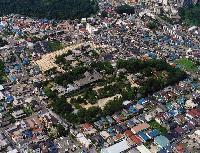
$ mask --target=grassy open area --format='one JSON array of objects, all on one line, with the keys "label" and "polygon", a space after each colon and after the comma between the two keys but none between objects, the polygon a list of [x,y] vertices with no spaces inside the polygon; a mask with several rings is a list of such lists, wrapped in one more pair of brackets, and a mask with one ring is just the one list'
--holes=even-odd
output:
[{"label": "grassy open area", "polygon": [[177,65],[178,63],[181,67],[182,68],[186,70],[187,71],[193,71],[197,70],[197,66],[192,60],[184,58],[180,59],[177,61]]},{"label": "grassy open area", "polygon": [[150,126],[152,129],[156,129],[160,131],[161,133],[162,134],[166,134],[167,133],[167,129],[166,128],[162,126],[154,120],[152,120],[148,122]]}]

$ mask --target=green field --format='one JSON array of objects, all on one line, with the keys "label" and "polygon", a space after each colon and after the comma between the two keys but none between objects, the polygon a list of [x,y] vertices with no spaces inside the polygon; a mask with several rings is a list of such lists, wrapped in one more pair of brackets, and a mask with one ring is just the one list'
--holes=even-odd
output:
[{"label": "green field", "polygon": [[181,67],[182,68],[186,70],[187,71],[193,71],[197,70],[197,66],[192,60],[184,58],[180,59],[176,62],[176,63],[180,65]]}]

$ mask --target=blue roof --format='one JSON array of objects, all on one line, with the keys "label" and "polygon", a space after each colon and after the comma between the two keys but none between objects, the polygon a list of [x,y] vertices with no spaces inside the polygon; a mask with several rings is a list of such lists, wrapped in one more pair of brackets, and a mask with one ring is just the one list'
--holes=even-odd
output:
[{"label": "blue roof", "polygon": [[148,135],[152,138],[153,138],[159,135],[159,131],[156,129],[153,130],[148,133]]},{"label": "blue roof", "polygon": [[108,122],[113,123],[115,121],[111,118],[113,117],[107,116],[106,117],[108,121]]},{"label": "blue roof", "polygon": [[160,135],[161,136],[157,136],[154,140],[157,145],[161,148],[165,148],[170,145],[170,141],[164,136]]},{"label": "blue roof", "polygon": [[107,130],[109,133],[114,131],[112,127],[108,128]]},{"label": "blue roof", "polygon": [[11,81],[11,82],[15,82],[16,81],[16,77],[15,76],[11,76],[9,77]]},{"label": "blue roof", "polygon": [[9,104],[10,103],[14,101],[14,97],[12,95],[8,95],[7,97],[6,95],[6,100]]},{"label": "blue roof", "polygon": [[23,65],[28,65],[29,64],[29,60],[26,58],[24,59],[23,60]]},{"label": "blue roof", "polygon": [[131,125],[129,126],[135,125],[134,121],[133,120],[129,120],[128,119],[127,124]]},{"label": "blue roof", "polygon": [[10,73],[10,69],[7,67],[5,67],[4,70],[6,73]]},{"label": "blue roof", "polygon": [[139,132],[138,135],[145,141],[149,140],[150,139],[145,133],[141,132]]},{"label": "blue roof", "polygon": [[136,108],[134,106],[130,106],[132,107],[129,107],[128,111],[132,113],[134,113],[138,112]]},{"label": "blue roof", "polygon": [[21,132],[27,137],[31,138],[33,135],[32,131],[27,131],[29,130]]},{"label": "blue roof", "polygon": [[142,105],[146,103],[145,100],[145,98],[143,98],[139,100],[138,103]]},{"label": "blue roof", "polygon": [[169,113],[169,114],[173,116],[175,116],[179,114],[178,110],[172,110],[167,112]]},{"label": "blue roof", "polygon": [[184,104],[185,102],[185,98],[184,97],[180,97],[179,99],[178,97],[177,103],[180,104]]}]

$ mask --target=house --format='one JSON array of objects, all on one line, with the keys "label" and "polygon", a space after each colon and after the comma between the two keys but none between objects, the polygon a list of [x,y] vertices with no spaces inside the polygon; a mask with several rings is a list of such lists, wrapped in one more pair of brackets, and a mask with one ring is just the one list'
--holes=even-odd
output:
[{"label": "house", "polygon": [[79,80],[75,81],[74,80],[74,84],[78,86],[78,87],[82,87],[86,85],[99,80],[102,79],[102,75],[95,70],[94,71],[93,73],[88,72],[88,71],[84,73],[84,75],[85,77]]},{"label": "house", "polygon": [[137,124],[131,119],[127,121],[127,126],[130,128],[134,126],[135,125]]},{"label": "house", "polygon": [[0,85],[0,91],[3,91],[4,89],[3,85]]},{"label": "house", "polygon": [[91,145],[91,140],[86,138],[82,133],[79,133],[79,135],[78,133],[76,137],[77,139],[84,147],[89,148]]},{"label": "house", "polygon": [[91,137],[91,141],[95,144],[95,146],[99,147],[97,146],[103,146],[104,144],[104,139],[99,135],[95,135]]},{"label": "house", "polygon": [[157,129],[153,129],[152,131],[148,132],[148,134],[147,134],[150,138],[154,138],[158,136],[160,133]]},{"label": "house", "polygon": [[161,149],[165,148],[170,145],[170,141],[164,136],[160,135],[161,136],[157,136],[154,140],[154,143]]},{"label": "house", "polygon": [[18,119],[24,116],[25,116],[25,114],[23,110],[16,110],[18,111],[14,111],[12,114],[12,116],[16,119]]},{"label": "house", "polygon": [[139,104],[136,104],[135,107],[138,111],[140,111],[144,109],[143,105]]},{"label": "house", "polygon": [[197,107],[198,105],[199,104],[195,104],[192,99],[190,99],[186,101],[185,106],[187,109],[191,109]]},{"label": "house", "polygon": [[176,132],[180,135],[184,134],[185,132],[183,128],[179,126],[178,125],[175,129]]},{"label": "house", "polygon": [[85,123],[84,125],[83,123],[82,129],[85,131],[89,131],[93,129],[93,126],[91,124],[87,123]]},{"label": "house", "polygon": [[122,103],[124,107],[129,107],[132,103],[132,101],[125,100],[127,101],[123,101],[123,103]]},{"label": "house", "polygon": [[5,98],[4,94],[0,91],[0,100],[3,100]]},{"label": "house", "polygon": [[125,151],[131,148],[130,147],[130,146],[127,140],[123,139],[123,140],[115,144],[110,146],[111,147],[101,149],[101,153],[120,153]]},{"label": "house", "polygon": [[136,147],[137,149],[140,153],[150,153],[152,152],[143,145],[141,145]]},{"label": "house", "polygon": [[143,142],[142,141],[139,137],[140,136],[135,135],[132,135],[130,138],[130,139],[134,145],[139,145]]},{"label": "house", "polygon": [[193,118],[199,118],[200,116],[200,111],[196,109],[193,109],[189,110],[186,114],[186,116],[192,119]]},{"label": "house", "polygon": [[150,114],[145,114],[145,116],[144,116],[146,121],[148,122],[152,120],[153,118],[154,117]]},{"label": "house", "polygon": [[135,134],[137,134],[139,132],[147,129],[150,128],[150,125],[146,123],[142,123],[138,125],[131,128],[131,131]]},{"label": "house", "polygon": [[96,133],[96,129],[92,127],[94,126],[90,125],[92,124],[87,123],[83,124],[83,125],[81,130],[86,134],[92,134]]},{"label": "house", "polygon": [[133,134],[134,133],[130,130],[126,130],[124,133],[126,136],[130,138]]},{"label": "house", "polygon": [[110,136],[110,134],[106,131],[101,131],[100,134],[103,138],[105,140],[107,140]]},{"label": "house", "polygon": [[150,138],[150,137],[143,132],[139,132],[138,135],[141,139],[144,143],[145,142],[151,139]]},{"label": "house", "polygon": [[114,121],[111,116],[106,116],[106,118],[108,121],[111,126],[114,122]]},{"label": "house", "polygon": [[181,144],[177,144],[174,148],[174,152],[177,153],[185,153],[186,152],[186,148],[185,148],[184,144],[180,143]]},{"label": "house", "polygon": [[166,112],[163,112],[156,114],[155,118],[156,122],[160,123],[158,124],[162,124],[166,122],[167,122],[170,117],[168,113]]}]

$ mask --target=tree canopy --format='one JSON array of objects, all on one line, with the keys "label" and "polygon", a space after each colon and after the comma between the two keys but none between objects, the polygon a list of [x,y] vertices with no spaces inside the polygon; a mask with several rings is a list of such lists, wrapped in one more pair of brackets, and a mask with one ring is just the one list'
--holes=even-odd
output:
[{"label": "tree canopy", "polygon": [[98,9],[98,6],[96,0],[0,0],[0,15],[10,14],[12,13],[25,15],[33,17],[45,18],[56,19],[72,19],[86,17],[90,16],[92,14],[96,13]]},{"label": "tree canopy", "polygon": [[192,25],[200,26],[200,5],[196,5],[192,6],[183,8],[181,8],[179,12],[180,12],[180,15],[182,20],[185,24],[193,26]]},{"label": "tree canopy", "polygon": [[8,44],[6,41],[1,38],[0,39],[0,47],[2,47]]},{"label": "tree canopy", "polygon": [[119,14],[127,13],[128,14],[134,14],[135,12],[135,8],[132,6],[125,4],[126,5],[121,5],[116,7],[115,11]]}]

